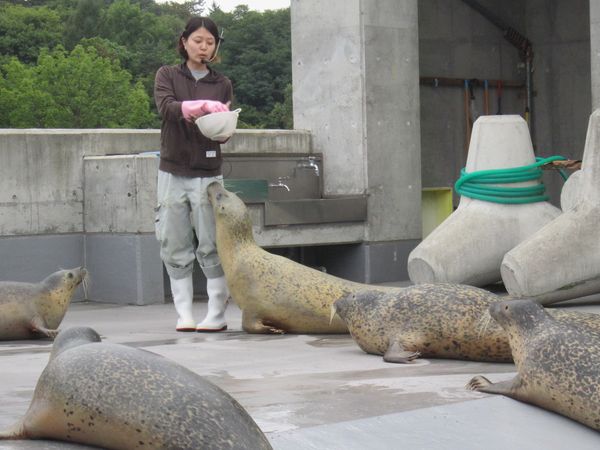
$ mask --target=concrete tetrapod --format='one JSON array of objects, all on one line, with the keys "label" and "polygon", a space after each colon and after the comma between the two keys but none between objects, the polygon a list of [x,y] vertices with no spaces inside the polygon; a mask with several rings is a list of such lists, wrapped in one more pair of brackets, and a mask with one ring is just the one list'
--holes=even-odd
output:
[{"label": "concrete tetrapod", "polygon": [[589,122],[581,170],[569,189],[570,193],[561,197],[564,213],[506,254],[501,264],[501,275],[507,290],[512,296],[532,298],[543,305],[598,293],[600,290],[600,110],[596,110],[591,116]]},{"label": "concrete tetrapod", "polygon": [[[546,201],[526,204],[499,204],[462,196],[458,208],[411,252],[408,259],[409,277],[413,283],[445,282],[482,286],[501,280],[500,266],[505,253],[560,215],[560,210]],[[536,163],[527,124],[521,117],[516,115],[497,116],[482,116],[475,122],[471,138],[466,167],[466,173],[485,170],[514,168]],[[525,187],[536,185],[536,180],[495,186]]]}]

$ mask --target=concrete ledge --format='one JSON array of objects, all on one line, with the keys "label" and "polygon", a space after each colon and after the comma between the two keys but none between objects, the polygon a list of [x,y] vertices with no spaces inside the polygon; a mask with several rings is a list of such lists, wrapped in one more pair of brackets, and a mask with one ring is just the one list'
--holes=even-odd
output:
[{"label": "concrete ledge", "polygon": [[312,148],[311,135],[309,131],[301,130],[256,130],[245,129],[243,130],[237,130],[236,133],[222,148],[224,155],[231,154],[260,153],[312,153]]},{"label": "concrete ledge", "polygon": [[[163,303],[168,290],[154,234],[154,210],[156,199],[156,175],[159,158],[147,152],[157,152],[160,146],[160,130],[88,129],[0,129],[0,152],[4,158],[0,170],[0,254],[11,256],[0,263],[4,280],[37,282],[58,269],[85,265],[92,275],[88,299],[93,301],[137,304]],[[249,208],[252,217],[257,244],[264,247],[295,247],[362,243],[365,236],[365,222],[265,227],[263,206],[252,204]],[[224,155],[256,157],[264,155],[313,155],[310,132],[295,130],[238,130],[237,134],[224,146]],[[359,277],[364,277],[366,263],[352,260],[350,273],[360,264]],[[197,292],[201,292],[203,281],[199,275]],[[75,297],[83,299],[83,291]]]}]

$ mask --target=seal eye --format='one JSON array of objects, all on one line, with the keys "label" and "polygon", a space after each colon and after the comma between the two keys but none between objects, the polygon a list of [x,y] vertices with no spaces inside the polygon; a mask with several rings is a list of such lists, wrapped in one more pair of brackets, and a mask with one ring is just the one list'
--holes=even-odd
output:
[{"label": "seal eye", "polygon": [[220,199],[224,196],[220,193],[217,193],[216,195],[216,199],[218,200],[222,200]]},{"label": "seal eye", "polygon": [[69,272],[67,275],[67,277],[71,279],[72,277],[73,279],[73,273]]},{"label": "seal eye", "polygon": [[505,309],[507,312],[509,308],[508,304],[507,306],[506,304],[504,309]]}]

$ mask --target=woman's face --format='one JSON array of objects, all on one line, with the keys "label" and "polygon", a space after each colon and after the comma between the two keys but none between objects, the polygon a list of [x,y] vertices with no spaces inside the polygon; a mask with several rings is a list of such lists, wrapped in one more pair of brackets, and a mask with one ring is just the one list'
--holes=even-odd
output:
[{"label": "woman's face", "polygon": [[187,39],[183,38],[184,47],[188,55],[188,62],[195,67],[201,66],[205,66],[205,60],[206,62],[213,56],[216,45],[216,39],[206,28],[202,27],[192,33]]}]

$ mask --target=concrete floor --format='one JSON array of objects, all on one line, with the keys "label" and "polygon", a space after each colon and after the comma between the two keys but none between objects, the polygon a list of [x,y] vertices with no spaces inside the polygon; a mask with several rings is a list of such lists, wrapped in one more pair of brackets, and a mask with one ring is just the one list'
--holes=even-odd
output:
[{"label": "concrete floor", "polygon": [[[176,316],[171,304],[148,306],[123,306],[92,303],[72,303],[61,328],[79,325],[93,326],[107,341],[146,349],[170,358],[212,381],[235,397],[247,410],[266,434],[275,449],[462,449],[542,449],[547,450],[573,448],[580,450],[600,448],[600,434],[573,421],[547,411],[506,398],[467,391],[464,387],[473,375],[484,374],[494,381],[509,379],[515,374],[514,365],[421,359],[409,365],[387,364],[379,357],[363,353],[348,335],[289,335],[277,336],[249,335],[241,331],[241,313],[233,304],[227,311],[229,331],[213,335],[176,333],[173,328]],[[51,345],[51,341],[13,341],[0,343],[0,429],[6,428],[24,414],[29,404],[37,380],[47,361]],[[59,443],[35,441],[0,441],[0,449],[80,449],[85,447]],[[572,306],[577,309],[600,313],[600,301]],[[201,317],[206,307],[205,302],[196,302],[197,317]]]}]

